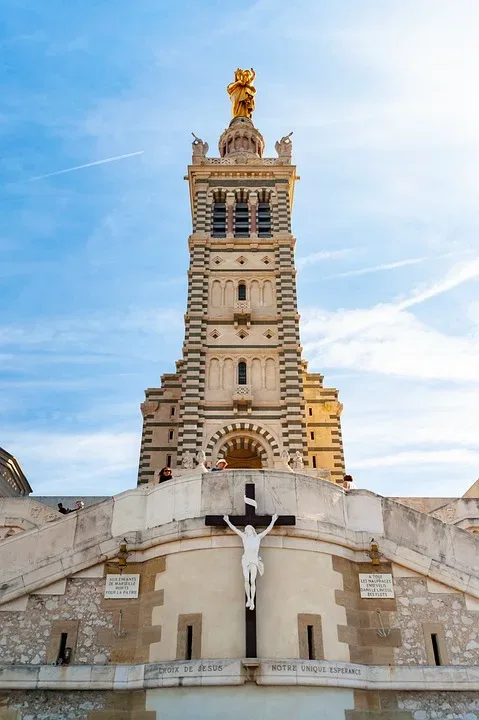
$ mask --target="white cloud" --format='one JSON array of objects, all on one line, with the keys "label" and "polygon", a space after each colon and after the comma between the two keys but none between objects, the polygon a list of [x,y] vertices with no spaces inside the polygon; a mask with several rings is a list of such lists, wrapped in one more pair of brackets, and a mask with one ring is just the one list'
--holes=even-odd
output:
[{"label": "white cloud", "polygon": [[95,161],[61,170],[38,176],[29,178],[28,182],[36,181],[59,175],[76,171],[82,169],[90,168],[94,166],[106,164],[124,159],[143,154],[145,150],[143,150],[130,153],[107,158],[105,159]]},{"label": "white cloud", "polygon": [[423,290],[416,291],[408,298],[394,304],[380,304],[365,310],[340,310],[333,312],[310,309],[303,313],[302,334],[306,338],[305,352],[322,367],[353,368],[365,371],[418,378],[479,381],[479,376],[476,369],[479,365],[479,339],[474,336],[448,336],[420,321],[406,310],[479,277],[479,259],[471,262],[456,264],[444,277]]},{"label": "white cloud", "polygon": [[463,465],[477,469],[479,465],[479,451],[468,450],[460,448],[458,449],[434,450],[416,451],[414,450],[401,452],[383,456],[377,455],[359,460],[350,459],[350,464],[352,468],[359,469],[366,469],[402,466],[411,466],[419,470],[419,466],[426,464],[441,466],[445,464]]},{"label": "white cloud", "polygon": [[416,293],[408,299],[397,304],[396,308],[400,310],[412,307],[441,294],[457,287],[471,280],[479,278],[479,258],[476,259],[454,265],[446,276],[441,280],[422,291]]},{"label": "white cloud", "polygon": [[412,258],[390,263],[386,263],[370,267],[368,267],[352,270],[328,276],[328,278],[339,278],[357,276],[405,267],[422,263],[429,259],[428,257],[420,257],[418,258]]},{"label": "white cloud", "polygon": [[302,330],[305,354],[317,368],[342,368],[416,379],[479,382],[479,338],[446,335],[422,322],[409,313],[393,311],[387,306],[379,306],[370,310],[342,310],[335,312],[312,310],[303,313],[304,320]]},{"label": "white cloud", "polygon": [[343,249],[318,251],[305,256],[301,256],[296,259],[296,265],[299,270],[307,266],[313,265],[321,262],[333,260],[340,260],[350,256],[356,254],[359,250],[348,248]]},{"label": "white cloud", "polygon": [[14,434],[7,428],[2,434],[2,442],[9,452],[16,456],[36,494],[106,495],[119,492],[136,485],[139,450],[139,432],[108,432],[104,431],[80,433],[69,433],[39,432],[23,430]]},{"label": "white cloud", "polygon": [[0,325],[0,347],[13,345],[24,346],[46,345],[50,350],[58,350],[62,347],[71,347],[79,344],[89,348],[93,352],[98,351],[98,345],[92,341],[97,338],[101,346],[113,337],[118,337],[119,333],[148,333],[152,335],[165,334],[176,328],[183,327],[183,313],[175,308],[133,308],[123,314],[100,312],[83,315],[72,315],[52,317],[22,325]]}]

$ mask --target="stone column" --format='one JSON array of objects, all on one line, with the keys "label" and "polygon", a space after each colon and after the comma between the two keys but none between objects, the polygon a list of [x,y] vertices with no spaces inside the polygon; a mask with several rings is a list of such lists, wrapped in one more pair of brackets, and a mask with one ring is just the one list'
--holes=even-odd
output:
[{"label": "stone column", "polygon": [[228,192],[226,198],[227,221],[226,234],[226,238],[234,238],[234,214],[235,196],[233,192]]},{"label": "stone column", "polygon": [[250,223],[250,236],[253,240],[257,238],[257,209],[258,197],[256,192],[251,192],[249,195],[249,201]]}]

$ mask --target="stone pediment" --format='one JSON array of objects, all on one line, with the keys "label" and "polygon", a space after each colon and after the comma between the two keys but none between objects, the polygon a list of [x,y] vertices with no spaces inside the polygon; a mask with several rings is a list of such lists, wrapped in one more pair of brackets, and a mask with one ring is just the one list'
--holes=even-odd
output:
[{"label": "stone pediment", "polygon": [[10,497],[6,498],[0,498],[0,540],[14,535],[21,532],[34,529],[51,522],[58,520],[61,516],[51,508],[31,498],[23,497]]},{"label": "stone pediment", "polygon": [[466,529],[473,527],[479,529],[479,498],[464,496],[446,504],[431,513],[431,515],[449,524]]},{"label": "stone pediment", "polygon": [[179,542],[179,551],[187,549],[188,543],[215,537],[216,544],[225,535],[222,530],[205,526],[204,515],[243,513],[245,482],[255,482],[258,513],[292,514],[296,516],[296,526],[275,530],[264,543],[291,543],[291,537],[317,541],[317,551],[355,558],[357,562],[369,562],[367,552],[373,535],[385,559],[479,598],[478,537],[386,498],[364,490],[350,491],[346,496],[341,488],[329,482],[298,473],[238,470],[219,473],[190,473],[166,483],[129,490],[103,502],[7,539],[0,544],[0,603],[7,602],[116,557],[124,537],[137,562],[142,560],[142,554],[165,543]]}]

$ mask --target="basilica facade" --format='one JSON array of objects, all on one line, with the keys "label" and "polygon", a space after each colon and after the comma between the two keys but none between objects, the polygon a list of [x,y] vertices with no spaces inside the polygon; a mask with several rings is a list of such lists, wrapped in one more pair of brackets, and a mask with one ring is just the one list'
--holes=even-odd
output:
[{"label": "basilica facade", "polygon": [[[309,372],[300,347],[291,213],[296,176],[290,134],[276,142],[276,158],[263,158],[264,140],[252,120],[255,96],[254,71],[238,71],[228,89],[235,115],[220,138],[218,156],[209,156],[207,143],[195,136],[188,175],[192,222],[185,342],[175,373],[163,375],[160,387],[146,390],[138,482],[118,496],[92,498],[83,509],[62,516],[46,498],[0,496],[0,720],[159,720],[229,718],[357,720],[479,720],[479,481],[461,498],[387,498],[363,489],[343,489],[344,461],[337,390],[324,388],[322,374]],[[166,465],[173,469],[173,479],[159,483],[158,472]],[[222,457],[228,463],[226,471],[208,471]]]}]

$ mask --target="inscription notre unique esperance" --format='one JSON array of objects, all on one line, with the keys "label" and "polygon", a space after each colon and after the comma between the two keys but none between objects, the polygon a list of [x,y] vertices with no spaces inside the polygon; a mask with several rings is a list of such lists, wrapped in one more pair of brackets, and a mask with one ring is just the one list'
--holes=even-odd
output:
[{"label": "inscription notre unique esperance", "polygon": [[347,666],[321,665],[302,663],[298,664],[294,663],[277,663],[275,664],[271,664],[271,670],[274,672],[295,672],[299,671],[306,673],[333,675],[341,674],[346,675],[353,675],[357,676],[361,674],[361,669]]}]

